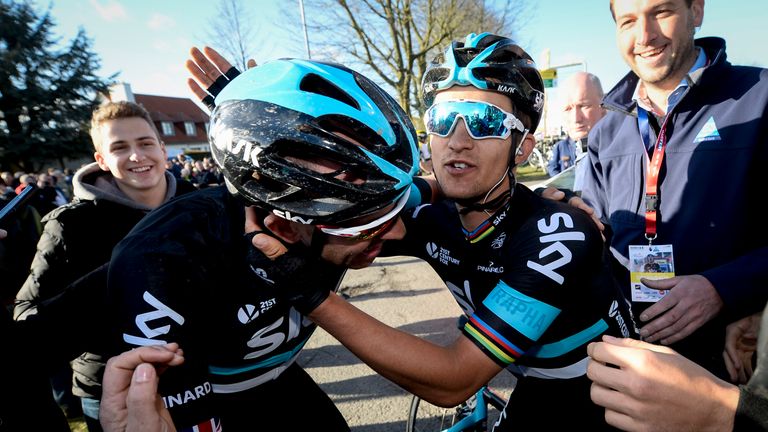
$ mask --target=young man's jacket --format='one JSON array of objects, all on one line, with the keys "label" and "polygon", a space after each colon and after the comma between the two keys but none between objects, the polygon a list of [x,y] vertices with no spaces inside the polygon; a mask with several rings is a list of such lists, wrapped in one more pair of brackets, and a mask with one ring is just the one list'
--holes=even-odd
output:
[{"label": "young man's jacket", "polygon": [[[37,313],[37,307],[41,301],[51,298],[62,292],[73,282],[109,261],[113,248],[151,209],[133,201],[119,190],[111,173],[100,169],[95,162],[78,171],[73,180],[75,200],[49,213],[42,221],[45,225],[27,280],[17,294],[14,311],[14,318],[19,321]],[[101,377],[104,363],[99,355],[85,353],[75,361],[73,368],[75,375],[74,393],[79,396],[99,398]],[[165,175],[168,186],[165,200],[195,190],[191,184],[175,180],[167,171]],[[95,297],[92,303],[79,304],[80,310],[72,310],[73,314],[95,315],[104,308]],[[69,335],[71,338],[86,337],[85,333]],[[97,320],[93,320],[94,331],[102,324]]]},{"label": "young man's jacket", "polygon": [[[723,313],[674,347],[706,367],[721,364],[724,328],[728,321],[760,311],[768,299],[768,231],[764,227],[761,197],[765,189],[764,169],[768,164],[768,69],[734,66],[726,61],[725,41],[717,37],[696,40],[696,45],[704,50],[709,64],[690,75],[691,86],[666,116],[667,145],[659,178],[658,236],[653,244],[672,244],[676,275],[702,274],[714,285],[725,305]],[[639,79],[634,73],[630,73],[606,95],[603,103],[609,112],[590,133],[588,148],[590,165],[586,171],[582,196],[611,227],[613,234],[611,242],[612,253],[622,266],[617,266],[624,289],[629,295],[628,246],[649,244],[645,237],[645,183],[648,155],[639,132],[636,103],[631,100]],[[634,311],[637,317],[651,303],[635,303]],[[650,141],[656,142],[656,133],[652,127]]]}]

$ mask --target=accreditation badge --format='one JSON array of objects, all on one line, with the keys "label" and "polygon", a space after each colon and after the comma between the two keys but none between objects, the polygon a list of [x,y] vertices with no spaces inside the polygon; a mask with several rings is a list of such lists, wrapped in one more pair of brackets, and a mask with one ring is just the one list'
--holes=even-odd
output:
[{"label": "accreditation badge", "polygon": [[640,282],[641,278],[652,279],[663,279],[670,278],[675,276],[672,244],[666,245],[630,245],[629,250],[630,272],[631,296],[632,301],[637,302],[657,302],[667,294],[668,290],[658,290],[647,287]]}]

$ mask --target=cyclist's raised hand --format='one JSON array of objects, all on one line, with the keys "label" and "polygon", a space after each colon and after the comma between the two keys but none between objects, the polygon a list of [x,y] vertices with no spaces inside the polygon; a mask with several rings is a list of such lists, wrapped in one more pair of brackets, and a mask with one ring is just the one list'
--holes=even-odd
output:
[{"label": "cyclist's raised hand", "polygon": [[[185,62],[185,66],[193,78],[188,78],[187,83],[191,91],[211,110],[215,107],[214,99],[219,93],[229,82],[240,74],[241,72],[215,50],[206,46],[201,52],[198,48],[194,47],[190,49],[190,56],[192,57]],[[249,59],[247,65],[249,69],[256,66],[255,60]]]},{"label": "cyclist's raised hand", "polygon": [[184,360],[182,351],[176,343],[164,345],[141,347],[128,351],[110,359],[107,363],[104,375],[103,388],[99,418],[105,432],[170,432],[175,430],[172,420],[157,391],[158,383],[158,369],[162,372],[166,367],[180,365]]}]

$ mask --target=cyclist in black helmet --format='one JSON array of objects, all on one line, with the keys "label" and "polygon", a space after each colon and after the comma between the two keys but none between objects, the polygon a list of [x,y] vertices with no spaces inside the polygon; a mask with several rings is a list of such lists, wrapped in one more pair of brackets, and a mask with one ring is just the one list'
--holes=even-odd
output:
[{"label": "cyclist in black helmet", "polygon": [[[178,430],[201,430],[348,430],[348,425],[328,397],[294,361],[316,326],[304,317],[337,287],[346,269],[368,266],[380,252],[384,240],[403,236],[403,226],[397,215],[409,198],[412,178],[418,168],[415,131],[399,105],[373,82],[340,65],[284,58],[256,67],[235,78],[216,98],[209,131],[212,154],[225,175],[227,187],[205,189],[167,204],[146,217],[115,249],[109,270],[110,312],[117,320],[115,353],[134,347],[176,342],[184,349],[185,363],[164,373],[159,390]],[[258,222],[303,258],[301,275],[296,274],[297,262],[289,255],[271,262],[251,246],[255,228],[246,221],[246,205],[258,205]],[[288,276],[294,285],[285,286]]]}]

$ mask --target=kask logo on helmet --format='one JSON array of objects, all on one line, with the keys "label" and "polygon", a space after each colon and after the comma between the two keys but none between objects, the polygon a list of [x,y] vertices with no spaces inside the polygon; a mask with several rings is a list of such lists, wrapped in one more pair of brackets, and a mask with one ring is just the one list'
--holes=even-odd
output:
[{"label": "kask logo on helmet", "polygon": [[254,166],[259,167],[257,155],[263,150],[257,145],[249,141],[242,139],[238,140],[236,144],[234,144],[233,129],[224,129],[221,133],[217,134],[213,144],[220,150],[225,151],[237,157],[242,153],[242,160],[249,162]]}]

